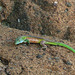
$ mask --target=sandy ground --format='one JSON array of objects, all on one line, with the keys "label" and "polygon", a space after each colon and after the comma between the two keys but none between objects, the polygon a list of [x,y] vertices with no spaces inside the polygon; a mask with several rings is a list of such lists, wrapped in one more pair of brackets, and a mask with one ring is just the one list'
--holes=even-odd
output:
[{"label": "sandy ground", "polygon": [[[42,50],[40,45],[38,44],[31,44],[27,46],[28,45],[22,44],[18,45],[14,45],[14,41],[16,38],[17,37],[23,35],[30,35],[37,36],[41,37],[41,35],[32,34],[32,33],[25,31],[15,29],[7,27],[0,25],[0,75],[66,75],[64,74],[71,75],[75,75],[75,54],[69,50],[63,47],[56,46],[46,45],[48,46],[47,50]],[[60,39],[47,36],[42,36],[43,38],[47,38],[53,40],[60,41],[58,42],[63,42],[68,45],[74,48],[75,50],[75,43],[70,42],[65,40],[62,40]]]}]

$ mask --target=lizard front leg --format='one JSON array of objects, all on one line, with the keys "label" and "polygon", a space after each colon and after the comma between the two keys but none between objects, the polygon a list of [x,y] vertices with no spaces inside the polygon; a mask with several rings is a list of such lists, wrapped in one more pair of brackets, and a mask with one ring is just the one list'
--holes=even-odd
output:
[{"label": "lizard front leg", "polygon": [[42,49],[47,49],[47,46],[45,44],[46,40],[45,42],[44,40],[40,42],[40,44],[42,47]]},{"label": "lizard front leg", "polygon": [[28,46],[30,43],[28,39],[26,39],[25,38],[24,43],[27,43]]}]

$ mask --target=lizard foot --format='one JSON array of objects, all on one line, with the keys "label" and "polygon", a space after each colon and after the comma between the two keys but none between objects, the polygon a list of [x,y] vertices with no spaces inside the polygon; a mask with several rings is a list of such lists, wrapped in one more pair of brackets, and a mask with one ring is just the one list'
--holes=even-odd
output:
[{"label": "lizard foot", "polygon": [[24,42],[24,44],[25,42],[28,46],[30,43],[28,39],[25,39]]},{"label": "lizard foot", "polygon": [[40,44],[41,45],[43,50],[46,50],[47,48],[46,44],[45,46],[45,41],[41,41]]}]

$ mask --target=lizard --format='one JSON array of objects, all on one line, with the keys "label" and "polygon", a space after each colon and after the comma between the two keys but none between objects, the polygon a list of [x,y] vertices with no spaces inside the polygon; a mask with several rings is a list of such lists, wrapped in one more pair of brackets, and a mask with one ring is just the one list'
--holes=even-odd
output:
[{"label": "lizard", "polygon": [[66,48],[70,50],[75,53],[75,50],[71,47],[70,46],[60,42],[55,42],[51,40],[45,39],[40,37],[32,36],[21,36],[17,37],[15,41],[15,45],[17,45],[23,43],[28,43],[26,44],[35,43],[33,44],[37,43],[41,45],[43,49],[44,47],[46,49],[47,48],[46,44],[54,45],[59,46],[65,47]]}]

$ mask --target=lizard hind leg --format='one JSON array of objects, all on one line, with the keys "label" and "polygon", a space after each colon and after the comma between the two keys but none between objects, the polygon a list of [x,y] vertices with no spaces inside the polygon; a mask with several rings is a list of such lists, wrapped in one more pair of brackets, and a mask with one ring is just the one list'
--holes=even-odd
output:
[{"label": "lizard hind leg", "polygon": [[40,42],[40,44],[42,47],[42,49],[46,50],[47,48],[47,46],[45,44],[46,40],[45,42],[44,40]]}]

